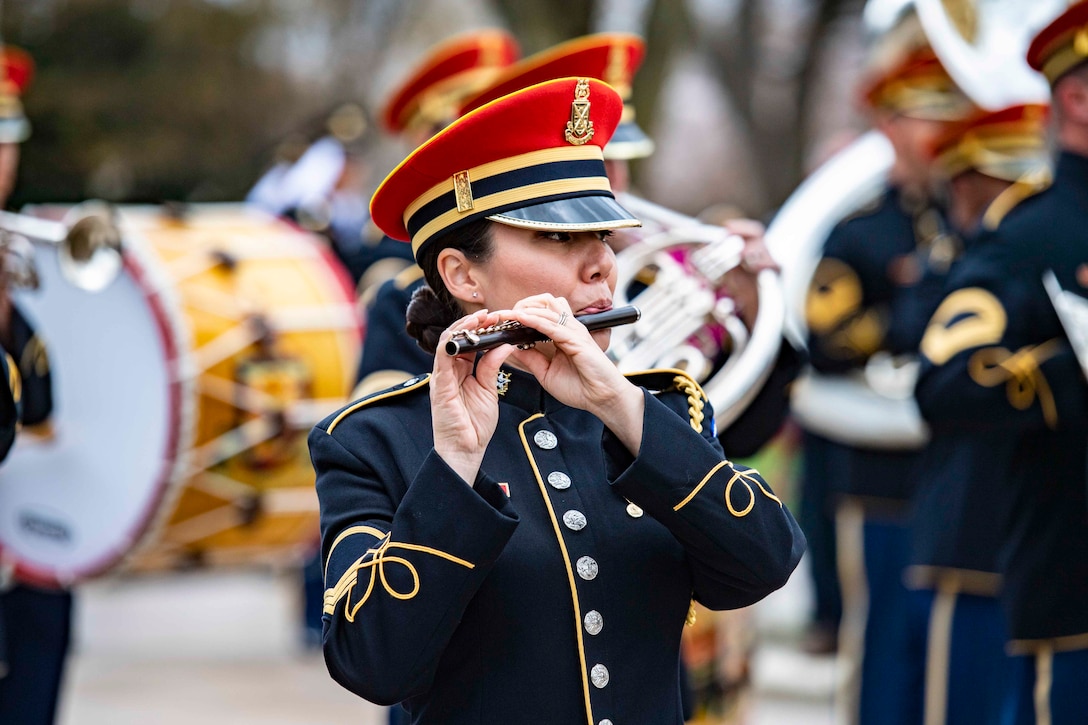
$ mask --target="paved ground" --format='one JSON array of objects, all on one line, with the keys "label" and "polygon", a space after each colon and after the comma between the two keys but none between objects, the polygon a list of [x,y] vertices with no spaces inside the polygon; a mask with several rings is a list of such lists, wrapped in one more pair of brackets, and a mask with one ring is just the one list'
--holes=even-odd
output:
[{"label": "paved ground", "polygon": [[[298,606],[294,578],[288,574],[250,572],[217,572],[94,582],[81,586],[77,601],[76,642],[61,707],[60,725],[341,725],[378,725],[384,722],[381,711],[340,688],[329,678],[319,654],[304,650],[297,637]],[[831,725],[834,717],[830,696],[835,677],[835,661],[803,657],[787,644],[763,644],[754,662],[755,698],[747,725]],[[780,633],[797,623],[803,615],[805,593],[801,576],[798,581],[760,607],[758,615],[759,628]]]}]

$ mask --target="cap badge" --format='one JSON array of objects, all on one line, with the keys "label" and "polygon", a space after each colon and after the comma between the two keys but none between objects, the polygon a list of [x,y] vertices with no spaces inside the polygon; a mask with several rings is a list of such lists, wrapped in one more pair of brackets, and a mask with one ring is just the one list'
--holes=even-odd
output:
[{"label": "cap badge", "polygon": [[589,96],[589,84],[587,79],[579,79],[575,89],[575,99],[572,103],[570,120],[566,123],[565,137],[566,141],[573,145],[580,146],[591,140],[594,134],[593,122],[589,118],[590,107]]},{"label": "cap badge", "polygon": [[1077,55],[1081,57],[1088,57],[1088,26],[1086,26],[1077,30],[1077,31],[1074,37],[1074,50]]},{"label": "cap badge", "polygon": [[457,208],[457,212],[463,213],[474,209],[474,201],[472,193],[471,184],[468,170],[457,172],[453,177],[453,183]]}]

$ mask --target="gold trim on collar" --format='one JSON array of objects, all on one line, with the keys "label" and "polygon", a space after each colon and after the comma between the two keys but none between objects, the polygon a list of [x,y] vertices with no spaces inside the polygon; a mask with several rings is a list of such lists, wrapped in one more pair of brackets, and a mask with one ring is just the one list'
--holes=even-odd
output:
[{"label": "gold trim on collar", "polygon": [[990,204],[983,215],[983,227],[988,230],[995,230],[1010,211],[1022,202],[1048,188],[1053,184],[1051,169],[1047,168],[1036,174],[1026,174],[1000,193]]},{"label": "gold trim on collar", "polygon": [[428,374],[419,378],[415,383],[379,394],[374,395],[357,402],[344,410],[331,422],[325,432],[330,435],[343,419],[352,413],[372,403],[415,390],[427,384],[428,384],[430,375]]}]

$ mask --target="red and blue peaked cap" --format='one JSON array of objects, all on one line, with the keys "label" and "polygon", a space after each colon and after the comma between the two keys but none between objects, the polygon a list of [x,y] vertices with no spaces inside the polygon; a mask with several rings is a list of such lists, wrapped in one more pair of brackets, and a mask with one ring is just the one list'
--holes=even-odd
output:
[{"label": "red and blue peaked cap", "polygon": [[541,83],[499,98],[464,115],[419,147],[386,177],[373,196],[370,209],[374,222],[391,238],[412,242],[415,258],[432,238],[481,218],[516,227],[554,231],[598,231],[640,225],[639,221],[616,202],[606,175],[602,151],[618,125],[623,109],[622,99],[612,87],[596,79],[571,77]]}]

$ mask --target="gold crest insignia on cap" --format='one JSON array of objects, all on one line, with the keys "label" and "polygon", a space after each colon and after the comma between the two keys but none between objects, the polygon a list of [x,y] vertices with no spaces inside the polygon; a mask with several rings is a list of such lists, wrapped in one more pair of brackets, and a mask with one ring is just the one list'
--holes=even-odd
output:
[{"label": "gold crest insignia on cap", "polygon": [[453,183],[457,208],[457,211],[462,213],[474,209],[474,202],[468,170],[456,173],[453,177]]},{"label": "gold crest insignia on cap", "polygon": [[588,80],[583,78],[578,80],[575,90],[575,99],[572,103],[570,120],[566,123],[565,137],[566,141],[573,145],[580,146],[591,140],[594,134],[593,122],[589,118],[590,107],[589,96],[589,85]]}]

